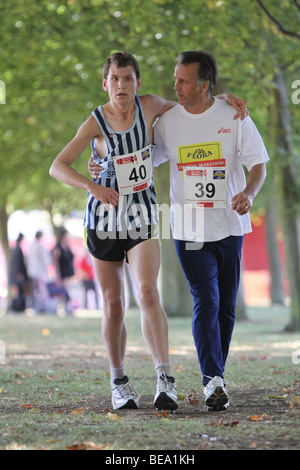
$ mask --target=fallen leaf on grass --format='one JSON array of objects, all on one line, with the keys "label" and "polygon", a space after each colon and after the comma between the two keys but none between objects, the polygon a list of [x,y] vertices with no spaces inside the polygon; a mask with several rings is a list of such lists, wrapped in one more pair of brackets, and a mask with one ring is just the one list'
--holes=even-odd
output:
[{"label": "fallen leaf on grass", "polygon": [[86,445],[84,444],[74,444],[72,445],[67,447],[68,450],[86,450]]},{"label": "fallen leaf on grass", "polygon": [[293,396],[289,401],[289,409],[293,409],[294,405],[293,401],[294,399],[299,406],[300,404],[300,398],[296,396]]},{"label": "fallen leaf on grass", "polygon": [[117,421],[122,420],[122,417],[116,414],[109,411],[107,413],[108,418],[113,421]]},{"label": "fallen leaf on grass", "polygon": [[83,414],[85,410],[85,408],[78,408],[74,409],[71,413],[72,415],[76,415]]},{"label": "fallen leaf on grass", "polygon": [[267,395],[266,398],[271,399],[284,399],[286,398],[286,394],[285,396],[277,395]]},{"label": "fallen leaf on grass", "polygon": [[198,399],[197,399],[195,394],[193,391],[189,396],[188,394],[188,399],[190,404],[194,405],[198,404]]},{"label": "fallen leaf on grass", "polygon": [[46,375],[46,379],[49,381],[52,381],[57,379],[57,376],[55,375],[52,376]]},{"label": "fallen leaf on grass", "polygon": [[239,420],[234,420],[236,421],[232,421],[230,425],[232,427],[234,427],[238,425],[239,424]]},{"label": "fallen leaf on grass", "polygon": [[233,422],[229,423],[225,421],[222,419],[220,419],[219,422],[212,422],[211,425],[214,426],[218,426],[233,427],[237,426],[239,422],[239,420],[231,421]]},{"label": "fallen leaf on grass", "polygon": [[30,404],[24,404],[20,406],[23,408],[29,409],[34,408],[34,405]]},{"label": "fallen leaf on grass", "polygon": [[188,399],[188,397],[187,396],[182,394],[178,394],[177,396],[179,401],[189,400]]},{"label": "fallen leaf on grass", "polygon": [[50,335],[50,330],[46,328],[45,328],[41,330],[41,334],[45,336],[46,336]]},{"label": "fallen leaf on grass", "polygon": [[101,413],[103,414],[107,414],[110,410],[111,409],[106,408],[104,409],[103,409]]},{"label": "fallen leaf on grass", "polygon": [[68,450],[104,450],[108,445],[108,443],[104,445],[98,445],[92,442],[85,442],[83,443],[76,443],[72,445],[67,447]]},{"label": "fallen leaf on grass", "polygon": [[266,413],[264,413],[257,415],[253,415],[249,417],[248,418],[249,421],[259,421],[263,420],[268,417],[267,416]]},{"label": "fallen leaf on grass", "polygon": [[300,405],[300,398],[296,396],[294,396],[293,399],[295,399],[298,405]]},{"label": "fallen leaf on grass", "polygon": [[199,404],[198,403],[198,399],[196,397],[195,392],[192,392],[188,395],[178,394],[178,400],[180,401],[184,401],[188,402],[193,405]]},{"label": "fallen leaf on grass", "polygon": [[[290,389],[284,389],[283,391],[287,393],[284,395],[268,395],[262,398],[275,399],[281,399],[286,400],[291,393],[293,391]],[[294,406],[294,400],[299,406],[300,404],[300,398],[296,396],[289,396],[289,409],[292,409]]]},{"label": "fallen leaf on grass", "polygon": [[162,409],[161,413],[157,411],[154,412],[154,413],[157,417],[169,419],[169,415],[167,411],[163,410]]}]

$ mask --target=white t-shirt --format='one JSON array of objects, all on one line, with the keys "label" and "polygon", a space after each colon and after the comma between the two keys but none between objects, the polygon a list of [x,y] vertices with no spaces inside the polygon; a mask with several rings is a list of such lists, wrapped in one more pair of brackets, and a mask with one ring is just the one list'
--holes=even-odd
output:
[{"label": "white t-shirt", "polygon": [[50,264],[50,257],[48,253],[45,248],[38,240],[34,239],[33,244],[29,247],[28,260],[28,275],[34,279],[39,279],[42,281],[47,282],[49,281],[48,272],[48,268]]},{"label": "white t-shirt", "polygon": [[[249,116],[244,120],[232,118],[236,111],[223,100],[215,98],[213,105],[207,110],[200,114],[192,114],[186,111],[183,106],[179,105],[164,113],[155,124],[154,131],[154,138],[156,146],[154,161],[154,165],[159,166],[162,162],[170,161],[171,228],[174,239],[189,241],[217,241],[232,235],[239,236],[251,232],[251,225],[249,213],[240,217],[231,207],[231,198],[245,189],[246,181],[243,164],[249,172],[254,165],[267,162],[269,158],[261,137],[255,125]],[[217,158],[226,160],[227,186],[225,190],[226,208],[195,208],[186,203],[186,195],[184,189],[183,173],[178,167],[178,163],[211,160]]]}]

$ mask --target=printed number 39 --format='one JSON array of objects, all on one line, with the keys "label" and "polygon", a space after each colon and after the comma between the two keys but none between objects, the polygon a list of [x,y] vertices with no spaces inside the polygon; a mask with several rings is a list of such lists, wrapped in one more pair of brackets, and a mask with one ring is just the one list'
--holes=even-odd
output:
[{"label": "printed number 39", "polygon": [[213,183],[209,183],[204,186],[202,182],[201,184],[200,182],[195,185],[198,190],[195,194],[196,197],[201,198],[205,195],[206,197],[210,198],[214,197],[215,193],[215,186]]}]

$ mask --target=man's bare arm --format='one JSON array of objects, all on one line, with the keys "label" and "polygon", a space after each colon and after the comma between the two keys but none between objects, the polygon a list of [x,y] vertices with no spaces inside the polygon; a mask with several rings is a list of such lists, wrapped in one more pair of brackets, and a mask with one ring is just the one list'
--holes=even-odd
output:
[{"label": "man's bare arm", "polygon": [[173,101],[168,101],[158,95],[150,94],[140,96],[145,115],[146,121],[150,120],[151,123],[158,117],[164,113],[178,104],[177,102]]},{"label": "man's bare arm", "polygon": [[67,145],[57,157],[52,164],[49,172],[51,176],[64,183],[88,191],[97,199],[105,204],[107,208],[117,205],[119,197],[119,194],[112,188],[103,187],[76,171],[71,165],[77,160],[93,138],[100,135],[100,130],[93,116],[91,116],[88,120],[83,123],[79,129],[76,135]]},{"label": "man's bare arm", "polygon": [[255,198],[259,192],[265,180],[267,172],[266,171],[266,163],[262,163],[253,166],[249,173],[247,180],[247,184],[244,190],[233,197],[231,203],[232,209],[236,211],[239,215],[243,215],[247,213],[250,209],[252,205]]}]

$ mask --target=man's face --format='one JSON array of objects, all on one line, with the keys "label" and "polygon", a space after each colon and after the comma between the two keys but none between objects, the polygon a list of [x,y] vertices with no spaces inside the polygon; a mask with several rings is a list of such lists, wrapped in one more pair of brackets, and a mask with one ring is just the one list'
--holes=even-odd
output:
[{"label": "man's face", "polygon": [[174,79],[175,77],[175,82],[174,89],[177,95],[178,103],[185,107],[187,109],[192,107],[196,107],[203,99],[205,93],[204,92],[203,85],[199,85],[199,83],[197,79],[198,63],[186,64],[188,65],[177,64],[175,68]]},{"label": "man's face", "polygon": [[137,80],[134,68],[131,66],[122,67],[118,67],[114,62],[110,66],[107,78],[103,80],[103,89],[108,92],[110,99],[115,102],[122,105],[126,104],[134,99],[137,90],[140,89],[141,83],[140,79]]}]

